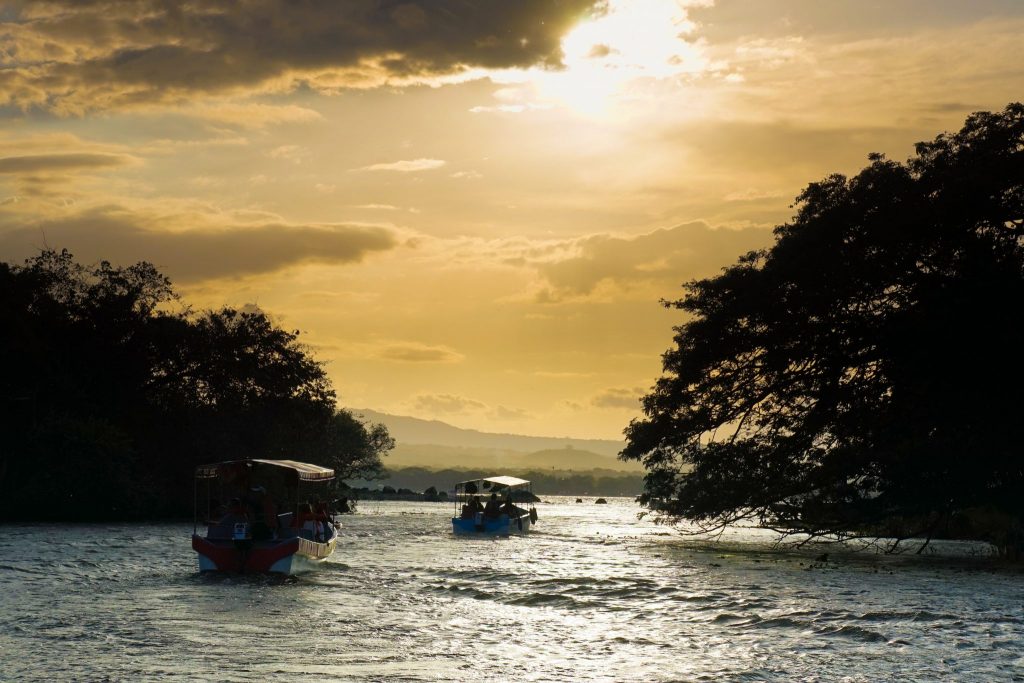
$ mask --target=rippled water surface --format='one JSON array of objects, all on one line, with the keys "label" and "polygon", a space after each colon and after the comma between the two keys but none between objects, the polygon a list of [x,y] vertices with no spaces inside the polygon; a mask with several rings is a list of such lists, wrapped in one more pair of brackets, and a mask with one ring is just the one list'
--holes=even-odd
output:
[{"label": "rippled water surface", "polygon": [[1024,574],[971,558],[882,558],[866,555],[769,552],[753,532],[738,532],[728,545],[696,545],[646,521],[637,521],[631,502],[614,500],[608,506],[561,501],[538,506],[542,519],[527,538],[465,539],[450,535],[450,505],[364,502],[357,515],[347,516],[337,552],[321,572],[297,579],[197,575],[189,540],[192,525],[0,526],[0,680],[133,680],[570,681],[1024,681]]}]

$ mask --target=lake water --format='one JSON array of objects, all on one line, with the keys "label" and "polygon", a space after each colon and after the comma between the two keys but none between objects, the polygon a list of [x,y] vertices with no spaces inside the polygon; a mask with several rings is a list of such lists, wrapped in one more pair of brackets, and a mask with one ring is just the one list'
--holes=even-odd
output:
[{"label": "lake water", "polygon": [[189,538],[191,525],[0,526],[0,680],[473,681],[1024,681],[1024,574],[970,556],[975,546],[938,546],[959,557],[892,558],[831,552],[826,562],[812,553],[772,552],[756,531],[733,532],[724,544],[696,544],[648,521],[638,521],[631,501],[613,499],[607,506],[557,499],[538,506],[541,521],[529,538],[457,539],[450,532],[451,505],[363,502],[357,515],[347,516],[337,552],[321,572],[296,579],[197,575]]}]

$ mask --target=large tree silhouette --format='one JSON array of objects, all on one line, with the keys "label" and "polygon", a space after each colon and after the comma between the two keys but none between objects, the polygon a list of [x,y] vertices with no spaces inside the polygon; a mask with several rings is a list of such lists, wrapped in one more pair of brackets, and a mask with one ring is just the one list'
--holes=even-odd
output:
[{"label": "large tree silhouette", "polygon": [[91,268],[76,262],[68,252],[45,251],[21,266],[0,263],[0,475],[0,518],[115,518],[180,514],[191,508],[193,466],[203,462],[251,457],[300,459],[336,468],[341,476],[371,476],[382,469],[381,457],[394,445],[383,426],[365,425],[337,407],[335,394],[321,364],[299,343],[298,334],[275,325],[263,312],[226,309],[196,313],[178,306],[172,284],[149,263],[116,268],[105,262]]},{"label": "large tree silhouette", "polygon": [[646,418],[630,423],[623,457],[646,464],[646,498],[667,514],[714,526],[749,518],[770,527],[819,535],[928,535],[985,513],[1000,518],[1000,545],[1018,544],[1024,505],[1024,457],[1020,429],[1024,381],[1024,105],[1012,104],[1000,113],[974,113],[959,132],[916,145],[916,155],[902,164],[871,154],[871,163],[852,179],[836,174],[808,186],[798,198],[796,217],[775,229],[776,242],[770,249],[748,253],[717,277],[686,283],[683,299],[664,303],[687,314],[662,362],[664,373],[643,403]]}]

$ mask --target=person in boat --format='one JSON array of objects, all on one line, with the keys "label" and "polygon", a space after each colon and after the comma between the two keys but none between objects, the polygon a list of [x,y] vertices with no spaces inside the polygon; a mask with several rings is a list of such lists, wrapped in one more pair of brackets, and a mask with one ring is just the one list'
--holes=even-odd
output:
[{"label": "person in boat", "polygon": [[233,498],[229,503],[219,521],[220,524],[233,524],[237,522],[249,522],[249,517],[247,508],[242,502],[240,498]]},{"label": "person in boat", "polygon": [[272,537],[276,539],[278,535],[280,523],[278,516],[279,507],[275,501],[271,496],[264,496],[263,505],[263,517],[266,525]]},{"label": "person in boat", "polygon": [[328,525],[332,522],[328,504],[326,501],[318,500],[315,509],[315,520],[317,523],[316,536],[316,540],[325,541],[329,534]]},{"label": "person in boat", "polygon": [[524,510],[514,504],[511,498],[508,498],[501,508],[501,512],[508,515],[512,519],[516,519],[524,513]]},{"label": "person in boat", "polygon": [[492,493],[484,509],[484,516],[492,518],[500,516],[501,511],[501,507],[496,494]]},{"label": "person in boat", "polygon": [[308,529],[312,531],[312,540],[319,541],[323,540],[326,536],[326,530],[318,512],[315,511],[313,502],[301,505],[299,513],[295,521],[295,526],[299,529]]},{"label": "person in boat", "polygon": [[207,518],[210,523],[215,523],[220,521],[226,516],[228,509],[225,504],[214,498],[209,501],[208,508],[208,513]]},{"label": "person in boat", "polygon": [[254,540],[266,540],[272,538],[272,528],[267,521],[267,511],[274,511],[274,523],[272,527],[276,528],[276,510],[266,497],[265,489],[261,486],[251,488],[247,501],[251,520],[252,518],[252,534]]},{"label": "person in boat", "polygon": [[476,514],[484,510],[483,506],[480,501],[478,496],[473,495],[468,504],[463,506],[462,511],[462,518],[467,519],[471,519],[475,518]]}]

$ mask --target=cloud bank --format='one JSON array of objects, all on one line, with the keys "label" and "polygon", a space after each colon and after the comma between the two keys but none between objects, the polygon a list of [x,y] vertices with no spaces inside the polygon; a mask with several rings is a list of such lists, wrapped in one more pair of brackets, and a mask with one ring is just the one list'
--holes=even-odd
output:
[{"label": "cloud bank", "polygon": [[[305,263],[349,264],[358,262],[371,253],[389,250],[397,246],[398,240],[393,231],[382,227],[341,224],[296,224],[273,220],[241,221],[226,214],[213,217],[184,214],[170,216],[131,211],[115,206],[105,206],[74,213],[19,222],[13,227],[4,226],[4,216],[0,214],[0,260],[14,261],[29,257],[45,246],[57,249],[67,248],[81,261],[88,262],[102,259],[117,263],[129,263],[142,260],[150,261],[176,281],[185,283],[213,279],[246,276],[270,272]],[[167,228],[191,224],[203,225],[198,229]]]},{"label": "cloud bank", "polygon": [[187,100],[197,94],[281,91],[303,86],[318,90],[414,83],[465,72],[472,68],[557,67],[561,62],[560,38],[598,3],[594,0],[480,0],[470,3],[460,0],[303,0],[209,0],[199,3],[182,3],[171,0],[49,0],[13,2],[0,17],[11,17],[0,25],[0,105],[45,109],[65,114]]}]

